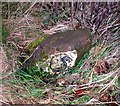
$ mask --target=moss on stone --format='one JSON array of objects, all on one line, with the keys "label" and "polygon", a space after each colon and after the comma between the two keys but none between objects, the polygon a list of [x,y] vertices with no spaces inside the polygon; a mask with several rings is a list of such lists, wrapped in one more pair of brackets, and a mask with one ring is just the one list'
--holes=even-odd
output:
[{"label": "moss on stone", "polygon": [[37,46],[43,42],[47,37],[48,36],[43,36],[45,37],[42,37],[32,42],[28,45],[27,45],[25,49],[28,54],[31,54]]}]

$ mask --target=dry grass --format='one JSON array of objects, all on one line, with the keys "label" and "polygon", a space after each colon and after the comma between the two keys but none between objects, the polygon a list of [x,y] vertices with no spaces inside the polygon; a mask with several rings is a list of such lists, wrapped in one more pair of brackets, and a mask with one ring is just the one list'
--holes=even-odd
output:
[{"label": "dry grass", "polygon": [[[53,104],[65,104],[94,103],[112,103],[118,100],[118,97],[116,100],[116,95],[119,94],[120,72],[120,52],[119,31],[120,33],[119,24],[119,2],[117,3],[73,3],[38,3],[34,2],[32,3],[2,3],[2,7],[3,27],[4,31],[2,33],[4,41],[1,48],[1,56],[0,66],[2,67],[1,72],[3,75],[0,76],[2,83],[2,91],[0,97],[0,102],[7,104],[9,102],[19,104],[37,104],[35,103],[46,104],[50,103]],[[85,55],[80,61],[77,66],[70,70],[64,75],[54,76],[51,77],[48,73],[39,73],[42,76],[38,76],[39,66],[29,72],[36,71],[35,75],[22,72],[17,74],[16,73],[17,68],[16,61],[17,57],[24,52],[24,48],[31,42],[41,37],[45,34],[50,34],[69,29],[76,29],[82,27],[86,27],[90,29],[93,36],[93,42],[94,46],[89,53],[85,54]],[[66,80],[62,87],[57,84],[57,80],[62,78]],[[107,61],[109,69],[105,64]],[[89,101],[93,100],[93,102]]]}]

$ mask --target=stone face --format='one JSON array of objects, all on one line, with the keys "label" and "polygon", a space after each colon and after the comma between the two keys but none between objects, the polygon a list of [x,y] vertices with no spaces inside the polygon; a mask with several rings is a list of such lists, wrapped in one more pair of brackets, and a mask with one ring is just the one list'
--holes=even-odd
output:
[{"label": "stone face", "polygon": [[48,62],[48,64],[52,70],[53,71],[59,71],[57,72],[62,71],[70,69],[69,68],[74,66],[75,64],[75,62],[77,58],[77,51],[75,50],[72,51],[62,52],[57,53],[53,55],[51,55],[50,59],[49,57],[47,64]]},{"label": "stone face", "polygon": [[[51,62],[51,58],[52,59],[54,60],[54,62],[52,61],[52,62],[56,64],[60,63],[62,67],[63,64],[69,64],[70,62],[70,66],[70,67],[74,66],[72,65],[71,64],[73,64],[75,60],[75,64],[77,64],[83,55],[92,47],[91,36],[90,31],[86,28],[83,29],[75,30],[69,30],[65,32],[58,33],[51,35],[45,40],[40,44],[37,47],[33,52],[28,60],[25,61],[23,65],[26,66],[33,65],[37,62],[40,61],[44,61],[49,60],[49,62]],[[77,53],[77,55],[73,55],[74,59],[73,60],[73,61],[69,59],[72,57],[72,55],[70,58],[70,56],[72,52],[72,51],[76,51]],[[58,56],[58,61],[59,61],[58,63],[55,59],[55,56]],[[50,65],[53,63],[50,63],[48,64]],[[77,58],[74,57],[75,56],[77,56]],[[66,69],[64,68],[66,71],[67,69],[66,67]],[[55,65],[51,65],[53,66],[55,66]],[[59,64],[58,66],[60,66]],[[69,67],[68,65],[67,68],[68,67]]]}]

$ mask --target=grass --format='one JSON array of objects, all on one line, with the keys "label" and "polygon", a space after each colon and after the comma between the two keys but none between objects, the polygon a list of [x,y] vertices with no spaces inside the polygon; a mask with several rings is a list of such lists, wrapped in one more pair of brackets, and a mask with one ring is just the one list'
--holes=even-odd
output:
[{"label": "grass", "polygon": [[[27,73],[23,71],[19,71],[17,72],[11,74],[13,75],[10,75],[11,79],[7,80],[3,81],[5,80],[1,81],[4,83],[2,84],[8,85],[13,88],[12,93],[17,95],[18,96],[22,97],[21,96],[25,98],[26,96],[26,98],[35,97],[40,97],[44,95],[44,89],[46,85],[44,81],[43,82],[37,74],[35,75],[36,74],[32,73],[33,75],[30,75],[31,73]],[[40,85],[38,89],[37,85],[38,84]],[[17,92],[17,89],[20,91],[22,92]]]},{"label": "grass", "polygon": [[83,96],[78,98],[71,102],[68,103],[70,104],[82,104],[87,102],[92,98],[90,96],[86,95]]},{"label": "grass", "polygon": [[3,25],[2,30],[2,42],[5,43],[6,41],[6,39],[9,34],[9,33],[4,27]]},{"label": "grass", "polygon": [[[32,67],[26,70],[18,70],[10,75],[8,79],[3,79],[2,81],[3,85],[4,85],[8,86],[12,88],[11,92],[8,92],[12,95],[16,95],[17,97],[28,98],[26,99],[35,98],[47,98],[50,91],[53,90],[54,94],[54,95],[58,96],[62,95],[62,91],[63,93],[65,89],[68,89],[68,91],[66,92],[69,92],[69,95],[74,95],[74,93],[70,91],[73,89],[69,89],[68,88],[69,86],[70,85],[63,86],[61,87],[57,85],[56,80],[61,77],[62,78],[64,78],[66,74],[72,73],[70,74],[78,73],[82,75],[78,82],[77,80],[76,83],[80,84],[81,86],[85,84],[84,83],[86,80],[88,84],[91,83],[91,84],[105,78],[108,75],[102,74],[104,75],[97,75],[93,73],[93,69],[94,65],[92,65],[92,66],[87,69],[83,69],[84,66],[86,61],[90,61],[94,62],[91,64],[94,64],[95,59],[94,54],[91,56],[92,55],[89,51],[88,53],[86,53],[80,61],[77,66],[70,70],[64,75],[59,76],[55,75],[51,75],[43,70],[38,66]],[[84,103],[88,102],[91,98],[92,97],[86,94],[73,100],[74,101],[65,101],[68,102],[70,104],[75,104]],[[105,57],[105,55],[109,52],[110,48],[108,50],[108,48],[104,51],[99,51],[97,58],[101,59],[101,58]],[[112,77],[108,77],[108,79],[102,81],[103,84],[108,81],[108,82],[112,80]],[[116,79],[115,85],[119,86],[119,79]],[[94,88],[94,86],[93,86],[94,92],[98,93],[98,92],[97,88]],[[63,98],[63,104],[65,100],[64,99],[66,98]],[[101,87],[99,87],[99,90],[103,88]],[[105,45],[104,45],[103,48],[107,46]],[[97,46],[96,44],[95,48]],[[88,86],[87,86],[88,88],[90,87]],[[67,93],[66,95],[67,98]]]},{"label": "grass", "polygon": [[[45,103],[54,103],[59,104],[63,103],[74,104],[87,103],[91,98],[96,98],[101,101],[101,95],[106,93],[110,95],[110,97],[114,99],[116,94],[119,94],[120,85],[119,70],[117,67],[116,63],[108,69],[108,72],[99,74],[98,75],[93,72],[96,62],[103,59],[110,53],[113,48],[114,50],[114,45],[107,46],[107,42],[105,42],[101,49],[101,44],[102,43],[98,42],[94,45],[94,49],[89,52],[85,54],[76,66],[69,70],[64,74],[56,75],[52,75],[44,71],[38,66],[32,67],[26,70],[19,69],[19,70],[11,66],[15,70],[9,69],[13,73],[6,76],[5,73],[1,76],[0,83],[8,89],[3,92],[12,95],[12,103],[18,103],[15,101],[19,101],[19,103],[44,103],[39,100],[49,101]],[[75,12],[75,17],[78,16],[80,24],[80,26],[84,27],[88,26],[93,33],[95,29],[99,36],[104,36],[106,35],[112,37],[112,33],[115,37],[119,30],[117,23],[117,8],[112,8],[117,5],[116,3],[110,4],[112,3],[106,3],[105,5],[101,3],[80,3],[76,4],[76,8],[71,8],[70,3],[58,3],[59,7],[52,8],[56,5],[50,3],[42,4],[39,9],[36,8],[39,3],[32,3],[2,3],[3,7],[2,13],[4,24],[8,27],[10,31],[25,34],[25,38],[34,38],[34,35],[42,35],[41,30],[49,29],[55,25],[61,22],[68,21],[69,19],[73,20],[73,12]],[[80,74],[79,79],[75,80],[74,79],[70,82],[66,79],[67,84],[60,86],[56,83],[59,78],[66,78],[67,74],[73,75],[74,74]],[[9,47],[7,55],[10,63],[13,58],[10,53],[15,51],[15,47],[7,45]],[[10,33],[3,27],[2,29],[3,41],[4,43]],[[81,90],[81,88],[85,88],[85,94],[81,95],[81,93],[75,97],[75,93],[74,89]],[[15,43],[23,42],[23,39],[14,39]],[[30,46],[33,48],[42,41],[41,40]],[[107,13],[108,8],[111,13]],[[37,21],[33,20],[37,17]],[[80,16],[77,15],[80,11]],[[97,8],[100,6],[99,11]],[[113,14],[114,9],[116,11]],[[34,31],[38,29],[38,32]],[[86,62],[87,64],[89,66],[86,66]],[[89,11],[92,10],[92,13]],[[92,14],[90,15],[86,13]],[[15,53],[12,55],[16,55]],[[81,10],[78,9],[81,8]]]}]

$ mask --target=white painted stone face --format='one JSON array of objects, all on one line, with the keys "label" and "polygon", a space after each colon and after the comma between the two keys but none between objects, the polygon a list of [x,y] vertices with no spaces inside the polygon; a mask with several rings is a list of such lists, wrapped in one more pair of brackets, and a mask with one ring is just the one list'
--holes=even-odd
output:
[{"label": "white painted stone face", "polygon": [[58,72],[62,70],[65,71],[74,66],[75,64],[75,62],[77,58],[77,51],[75,50],[71,51],[63,52],[60,52],[50,56],[49,59],[41,64],[40,63],[41,69],[42,67],[44,71],[52,73],[54,73],[51,71],[56,70]]},{"label": "white painted stone face", "polygon": [[75,62],[77,58],[77,51],[75,50],[72,51],[62,52],[57,53],[53,55],[52,54],[49,60],[48,58],[48,62],[51,68],[54,69],[61,69],[68,70],[68,68],[73,67],[75,64]]}]

